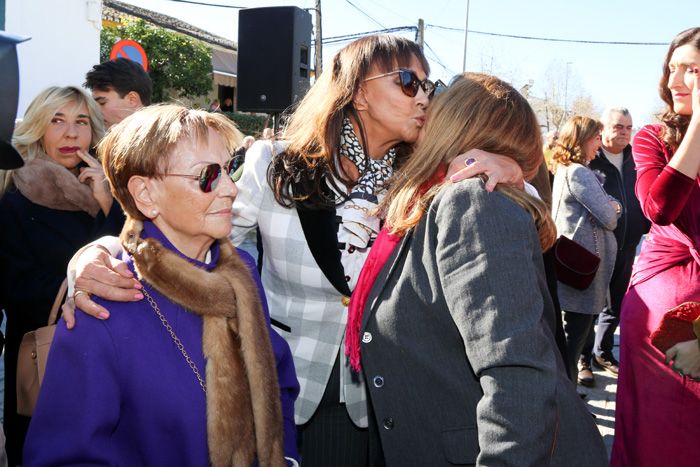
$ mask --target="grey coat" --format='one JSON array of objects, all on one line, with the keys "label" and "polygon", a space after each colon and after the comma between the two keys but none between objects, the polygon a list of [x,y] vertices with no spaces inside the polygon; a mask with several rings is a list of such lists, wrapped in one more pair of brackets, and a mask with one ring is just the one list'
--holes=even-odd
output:
[{"label": "grey coat", "polygon": [[[554,179],[552,213],[559,235],[563,235],[575,241],[601,258],[600,266],[592,284],[586,290],[578,290],[558,281],[558,296],[562,310],[586,314],[597,314],[601,312],[606,302],[617,251],[617,244],[613,231],[616,227],[619,216],[610,204],[610,200],[614,199],[606,193],[596,175],[586,166],[577,163],[573,163],[568,166],[558,165]],[[595,240],[594,231],[597,237],[597,249]]]},{"label": "grey coat", "polygon": [[500,193],[486,193],[480,180],[475,179],[448,186],[438,194],[418,226],[406,235],[382,269],[369,296],[363,317],[361,345],[363,367],[386,462],[389,467],[466,465],[594,467],[608,465],[605,448],[592,418],[567,377],[553,338],[554,312],[546,283],[541,251],[533,220],[525,211]]}]

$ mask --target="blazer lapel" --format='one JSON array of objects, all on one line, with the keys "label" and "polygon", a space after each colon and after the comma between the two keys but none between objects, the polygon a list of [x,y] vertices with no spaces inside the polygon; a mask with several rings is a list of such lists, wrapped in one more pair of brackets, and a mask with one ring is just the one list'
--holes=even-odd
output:
[{"label": "blazer lapel", "polygon": [[398,265],[402,263],[406,253],[412,242],[413,230],[412,228],[404,237],[398,245],[379,274],[368,297],[362,322],[361,329],[364,329],[370,316],[374,313],[379,302],[379,298],[382,294],[388,282]]},{"label": "blazer lapel", "polygon": [[350,296],[351,292],[345,278],[345,273],[341,261],[341,253],[338,247],[336,215],[336,211],[327,209],[308,209],[298,206],[297,213],[309,248],[317,264],[325,276],[338,292],[346,296]]}]

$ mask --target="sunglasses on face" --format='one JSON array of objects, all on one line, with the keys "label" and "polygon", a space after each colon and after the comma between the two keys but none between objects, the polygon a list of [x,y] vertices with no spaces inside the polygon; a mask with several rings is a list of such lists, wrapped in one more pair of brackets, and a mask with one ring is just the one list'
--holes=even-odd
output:
[{"label": "sunglasses on face", "polygon": [[443,82],[439,80],[434,83],[428,79],[420,80],[414,71],[402,68],[400,69],[367,78],[363,81],[368,81],[396,74],[399,76],[399,85],[403,93],[410,97],[414,97],[417,95],[419,87],[423,89],[429,99],[442,92],[446,87]]},{"label": "sunglasses on face", "polygon": [[223,173],[230,177],[233,182],[237,181],[236,173],[243,164],[244,160],[244,156],[235,156],[223,165],[215,164],[209,164],[202,169],[199,175],[180,174],[168,173],[158,175],[163,176],[173,176],[189,178],[198,181],[201,192],[208,193],[216,189]]}]

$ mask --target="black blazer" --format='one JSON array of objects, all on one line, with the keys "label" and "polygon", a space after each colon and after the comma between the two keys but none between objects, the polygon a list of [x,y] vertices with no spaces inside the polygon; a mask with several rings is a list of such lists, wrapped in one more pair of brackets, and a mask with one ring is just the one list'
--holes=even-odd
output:
[{"label": "black blazer", "polygon": [[46,325],[49,310],[61,283],[66,275],[66,267],[74,252],[87,243],[104,235],[118,235],[125,218],[118,203],[114,202],[107,217],[101,212],[94,218],[82,211],[67,211],[52,209],[35,204],[14,188],[10,188],[0,200],[0,285],[0,303],[7,313],[9,325],[23,333]]}]

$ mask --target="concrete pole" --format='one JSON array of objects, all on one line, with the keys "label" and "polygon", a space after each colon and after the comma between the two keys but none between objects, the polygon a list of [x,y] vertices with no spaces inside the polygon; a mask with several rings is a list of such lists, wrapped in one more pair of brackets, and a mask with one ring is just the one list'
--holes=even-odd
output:
[{"label": "concrete pole", "polygon": [[418,28],[416,32],[416,42],[420,47],[422,51],[424,47],[424,21],[423,19],[419,19],[418,24]]},{"label": "concrete pole", "polygon": [[466,72],[467,52],[468,27],[469,19],[469,0],[465,0],[466,5],[465,22],[464,39],[463,62],[463,72]]},{"label": "concrete pole", "polygon": [[315,73],[314,78],[316,81],[322,72],[322,47],[321,4],[321,0],[316,0],[315,13],[316,13],[315,20],[316,35],[315,50]]}]

